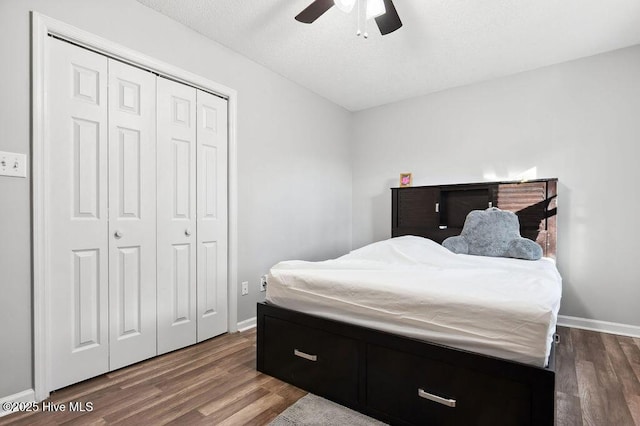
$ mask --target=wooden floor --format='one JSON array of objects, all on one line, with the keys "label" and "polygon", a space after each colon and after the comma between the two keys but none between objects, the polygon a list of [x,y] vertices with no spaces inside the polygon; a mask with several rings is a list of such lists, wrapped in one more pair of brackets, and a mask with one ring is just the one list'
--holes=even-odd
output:
[{"label": "wooden floor", "polygon": [[[54,404],[77,402],[92,402],[94,409],[90,412],[41,412],[34,414],[17,413],[0,418],[0,424],[20,425],[87,424],[171,424],[260,425],[268,423],[287,407],[307,393],[301,390],[255,371],[255,329],[247,332],[227,335],[101,376],[55,392],[47,402]],[[559,328],[561,340],[557,353],[557,425],[640,426],[640,339],[612,335],[575,329]]]},{"label": "wooden floor", "polygon": [[582,425],[613,426],[640,425],[640,339],[575,329],[563,328],[559,327],[560,342],[557,353],[556,386],[557,425]]},{"label": "wooden floor", "polygon": [[63,424],[67,425],[108,424],[153,425],[171,424],[182,425],[214,424],[219,425],[260,425],[268,423],[290,405],[306,394],[304,391],[255,370],[255,329],[247,332],[226,335],[107,374],[63,389],[53,393],[47,402],[58,404],[71,402],[92,402],[94,409],[90,412],[41,412],[33,414],[15,413],[0,419],[0,424],[21,425],[42,425]]}]

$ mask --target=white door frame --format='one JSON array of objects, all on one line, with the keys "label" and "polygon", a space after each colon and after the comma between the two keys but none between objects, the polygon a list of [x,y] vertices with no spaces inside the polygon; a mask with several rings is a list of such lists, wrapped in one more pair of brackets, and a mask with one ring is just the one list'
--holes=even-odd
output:
[{"label": "white door frame", "polygon": [[49,397],[49,374],[51,370],[47,329],[49,285],[48,225],[48,208],[49,198],[46,190],[49,174],[47,161],[49,150],[47,103],[48,90],[47,79],[48,37],[52,35],[105,55],[153,72],[160,75],[218,95],[228,99],[228,315],[229,332],[237,331],[237,161],[237,94],[235,90],[130,49],[36,12],[32,12],[32,171],[33,281],[33,367],[35,399],[41,401]]}]

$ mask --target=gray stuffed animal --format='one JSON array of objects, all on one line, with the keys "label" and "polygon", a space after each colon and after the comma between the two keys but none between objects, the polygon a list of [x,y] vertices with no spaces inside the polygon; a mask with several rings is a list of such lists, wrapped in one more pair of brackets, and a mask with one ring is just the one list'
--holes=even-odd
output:
[{"label": "gray stuffed animal", "polygon": [[480,210],[471,211],[467,216],[460,236],[450,237],[444,240],[442,245],[454,253],[499,257],[508,257],[529,260],[539,260],[542,256],[542,248],[532,240],[521,237],[519,230],[520,228],[518,217],[514,213],[493,207],[484,211]]}]

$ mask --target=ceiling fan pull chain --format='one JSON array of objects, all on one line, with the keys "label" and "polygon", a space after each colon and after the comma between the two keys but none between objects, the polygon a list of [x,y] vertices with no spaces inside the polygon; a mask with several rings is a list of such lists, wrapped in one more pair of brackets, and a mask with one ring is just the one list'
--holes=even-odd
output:
[{"label": "ceiling fan pull chain", "polygon": [[360,24],[360,19],[361,15],[360,10],[360,1],[362,0],[357,0],[357,30],[356,35],[359,36],[361,35]]},{"label": "ceiling fan pull chain", "polygon": [[363,35],[364,39],[368,39],[367,23],[367,19],[365,17],[364,19],[364,33]]},{"label": "ceiling fan pull chain", "polygon": [[[361,15],[364,22],[364,33],[363,35],[364,39],[368,39],[367,23],[366,10],[367,6],[365,3],[365,7],[364,9],[365,13]],[[368,0],[361,0],[366,2],[370,0]]]}]

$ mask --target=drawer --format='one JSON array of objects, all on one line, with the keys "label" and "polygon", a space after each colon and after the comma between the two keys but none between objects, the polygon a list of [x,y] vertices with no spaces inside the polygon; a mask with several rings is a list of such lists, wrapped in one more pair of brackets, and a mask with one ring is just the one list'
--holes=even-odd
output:
[{"label": "drawer", "polygon": [[355,340],[317,329],[302,326],[283,320],[271,317],[265,317],[264,326],[264,372],[308,391],[333,399],[347,403],[357,403],[358,375],[358,346]]},{"label": "drawer", "polygon": [[481,373],[471,369],[456,367],[450,364],[370,344],[367,348],[367,390],[366,405],[374,411],[382,413],[396,419],[414,424],[445,425],[512,425],[523,426],[531,424],[531,399],[529,390],[524,384]]}]

